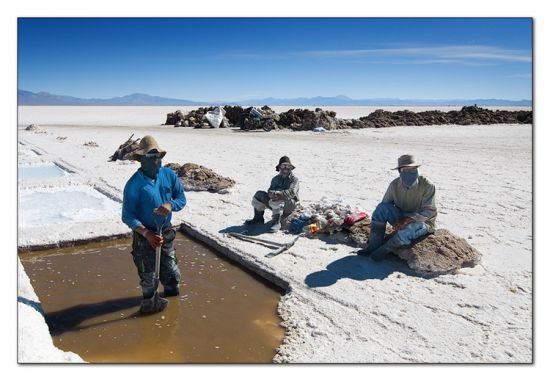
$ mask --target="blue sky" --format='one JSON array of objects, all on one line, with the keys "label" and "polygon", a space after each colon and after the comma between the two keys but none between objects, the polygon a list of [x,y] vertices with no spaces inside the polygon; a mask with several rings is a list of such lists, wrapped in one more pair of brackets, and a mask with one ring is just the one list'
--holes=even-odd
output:
[{"label": "blue sky", "polygon": [[286,98],[345,95],[355,99],[373,98],[442,99],[472,98],[531,99],[532,83],[532,20],[527,18],[456,18],[436,19],[308,18],[152,19],[92,19],[61,19],[19,18],[18,23],[18,88],[36,92],[40,91],[86,98],[108,98],[137,92],[160,96],[201,101],[234,101],[267,97]]}]

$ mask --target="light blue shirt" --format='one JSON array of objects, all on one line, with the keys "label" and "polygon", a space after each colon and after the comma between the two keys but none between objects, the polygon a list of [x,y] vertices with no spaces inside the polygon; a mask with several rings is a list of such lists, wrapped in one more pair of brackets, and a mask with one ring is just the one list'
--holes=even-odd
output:
[{"label": "light blue shirt", "polygon": [[122,221],[133,230],[142,225],[148,229],[157,232],[157,224],[167,226],[171,220],[172,214],[167,215],[165,219],[160,215],[154,213],[153,210],[165,203],[170,202],[173,213],[183,209],[186,204],[186,199],[183,187],[179,179],[174,171],[165,167],[161,167],[155,181],[145,175],[140,169],[129,179],[125,186],[123,195],[122,216]]}]

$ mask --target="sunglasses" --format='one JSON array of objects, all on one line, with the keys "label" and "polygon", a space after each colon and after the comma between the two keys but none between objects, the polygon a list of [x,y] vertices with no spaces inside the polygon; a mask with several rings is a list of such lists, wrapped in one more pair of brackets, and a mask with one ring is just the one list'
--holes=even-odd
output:
[{"label": "sunglasses", "polygon": [[292,165],[286,164],[282,164],[278,166],[280,167],[278,168],[283,169],[292,169]]},{"label": "sunglasses", "polygon": [[159,159],[163,156],[159,153],[147,153],[143,155],[146,158],[150,158]]}]

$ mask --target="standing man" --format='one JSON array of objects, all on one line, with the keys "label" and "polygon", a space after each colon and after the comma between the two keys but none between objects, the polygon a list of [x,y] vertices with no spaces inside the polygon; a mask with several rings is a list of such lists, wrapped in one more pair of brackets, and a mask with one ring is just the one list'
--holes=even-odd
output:
[{"label": "standing man", "polygon": [[[370,236],[367,247],[358,251],[358,255],[368,256],[377,261],[384,259],[388,253],[401,246],[410,244],[415,239],[434,232],[437,213],[435,202],[435,186],[427,178],[418,175],[419,164],[412,155],[402,155],[398,160],[397,169],[400,176],[391,182],[382,200],[373,213],[372,218]],[[385,231],[387,221],[391,224],[396,232],[391,239],[384,243]]]},{"label": "standing man", "polygon": [[[172,213],[182,210],[186,204],[186,199],[183,187],[175,172],[168,168],[161,166],[161,160],[167,152],[160,149],[155,139],[148,135],[141,140],[138,148],[132,155],[133,160],[140,161],[141,166],[128,181],[124,189],[122,212],[122,221],[132,229],[133,233],[132,256],[138,272],[143,295],[140,310],[143,313],[159,312],[165,308],[168,302],[165,298],[158,298],[158,304],[154,299],[156,290],[154,285],[155,269],[155,249],[161,246],[160,281],[164,287],[164,297],[179,295],[180,270],[179,272],[173,243],[176,233],[170,222]],[[159,226],[163,227],[162,236],[157,234]]]},{"label": "standing man", "polygon": [[275,168],[279,174],[272,178],[271,184],[267,192],[263,191],[257,191],[252,200],[252,205],[254,209],[254,218],[245,221],[245,225],[264,224],[264,212],[266,208],[270,208],[273,214],[272,219],[269,223],[270,228],[270,232],[275,232],[281,229],[281,221],[282,215],[288,215],[295,209],[298,203],[299,183],[298,179],[291,171],[296,168],[292,165],[288,156],[284,156],[280,158],[279,163]]}]

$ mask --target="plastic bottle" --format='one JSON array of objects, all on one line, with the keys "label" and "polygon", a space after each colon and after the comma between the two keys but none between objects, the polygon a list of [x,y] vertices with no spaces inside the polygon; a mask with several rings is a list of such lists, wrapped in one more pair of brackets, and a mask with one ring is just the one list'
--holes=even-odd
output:
[{"label": "plastic bottle", "polygon": [[311,224],[307,225],[304,229],[305,232],[310,234],[312,235],[322,230],[326,227],[328,223],[326,219],[322,217],[319,217],[318,220]]}]

